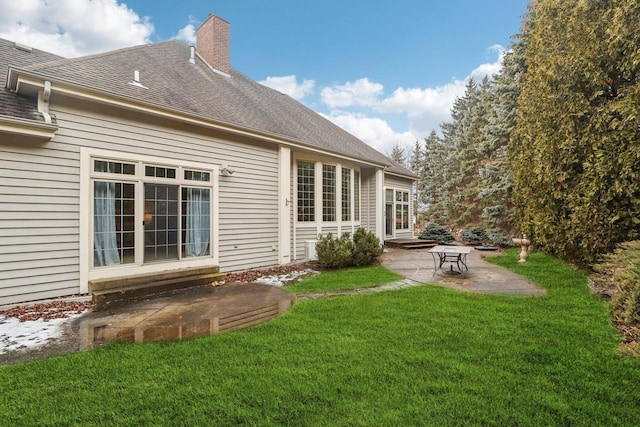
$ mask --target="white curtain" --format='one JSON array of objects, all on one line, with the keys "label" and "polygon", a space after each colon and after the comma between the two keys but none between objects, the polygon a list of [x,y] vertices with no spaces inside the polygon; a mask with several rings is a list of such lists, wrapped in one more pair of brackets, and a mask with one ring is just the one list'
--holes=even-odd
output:
[{"label": "white curtain", "polygon": [[202,188],[186,188],[186,212],[182,214],[186,216],[185,245],[185,257],[195,257],[209,255],[210,231],[210,190]]},{"label": "white curtain", "polygon": [[120,264],[119,252],[118,251],[116,234],[115,195],[115,183],[111,182],[96,182],[94,184],[94,262],[95,266],[107,266]]}]

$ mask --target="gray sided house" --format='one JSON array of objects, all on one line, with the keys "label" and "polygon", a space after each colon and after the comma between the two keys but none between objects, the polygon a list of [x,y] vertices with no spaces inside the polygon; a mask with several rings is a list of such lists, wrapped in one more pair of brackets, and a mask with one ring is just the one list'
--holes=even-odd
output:
[{"label": "gray sided house", "polygon": [[0,305],[11,304],[89,292],[90,283],[140,275],[161,275],[216,267],[222,272],[285,264],[314,256],[314,241],[318,234],[352,232],[360,226],[375,233],[381,240],[413,236],[412,173],[291,98],[255,82],[229,66],[229,24],[212,14],[199,30],[196,48],[172,40],[68,60],[6,40],[0,40],[0,175]]}]

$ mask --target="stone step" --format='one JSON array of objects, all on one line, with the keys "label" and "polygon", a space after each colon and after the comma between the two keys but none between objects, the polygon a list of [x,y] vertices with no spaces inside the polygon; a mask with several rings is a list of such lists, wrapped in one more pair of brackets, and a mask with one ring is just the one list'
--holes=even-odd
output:
[{"label": "stone step", "polygon": [[102,310],[109,307],[180,289],[205,285],[215,282],[224,280],[225,275],[219,272],[219,267],[205,267],[207,268],[182,269],[159,273],[143,274],[114,278],[93,280],[89,282],[89,289],[94,301],[96,310]]},{"label": "stone step", "polygon": [[418,239],[394,239],[385,241],[385,246],[403,249],[429,249],[436,246],[437,242],[432,240]]}]

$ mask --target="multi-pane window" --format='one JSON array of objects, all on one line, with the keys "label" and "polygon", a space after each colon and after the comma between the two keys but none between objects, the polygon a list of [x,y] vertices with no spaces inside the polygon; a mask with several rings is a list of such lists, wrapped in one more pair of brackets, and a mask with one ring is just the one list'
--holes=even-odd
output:
[{"label": "multi-pane window", "polygon": [[[140,169],[133,163],[94,159],[93,164],[93,267],[101,267],[140,262],[147,263],[211,255],[211,226],[212,176],[210,171],[151,165],[140,163]],[[144,196],[139,205],[144,209],[136,210],[136,193]],[[140,246],[136,247],[136,233],[140,233]]]},{"label": "multi-pane window", "polygon": [[360,172],[351,168],[342,166],[325,164],[318,162],[298,161],[296,170],[297,194],[297,222],[348,222],[360,220]]},{"label": "multi-pane window", "polygon": [[346,168],[342,168],[342,180],[341,184],[342,200],[342,208],[341,206],[342,214],[342,221],[351,221],[351,169]]},{"label": "multi-pane window", "polygon": [[94,172],[100,172],[116,174],[135,175],[135,164],[129,163],[118,162],[101,160],[94,160]]},{"label": "multi-pane window", "polygon": [[144,184],[145,200],[144,243],[144,261],[149,262],[172,259],[178,259],[178,202],[179,204],[178,191],[179,187],[175,185],[153,184]]},{"label": "multi-pane window", "polygon": [[409,230],[409,193],[405,191],[398,191],[398,189],[395,193],[396,219],[396,224],[395,226],[396,230]]},{"label": "multi-pane window", "polygon": [[298,185],[297,189],[298,193],[298,221],[303,222],[311,222],[315,221],[315,167],[314,163],[304,162],[298,162],[298,172],[297,179]]},{"label": "multi-pane window", "polygon": [[328,222],[332,222],[336,221],[336,166],[332,165],[323,165],[323,198],[322,196],[323,204],[323,221]]},{"label": "multi-pane window", "polygon": [[210,182],[211,180],[211,174],[208,172],[201,171],[185,170],[184,172],[184,176],[185,180],[205,182]]},{"label": "multi-pane window", "polygon": [[135,185],[130,183],[98,181],[93,182],[94,200],[94,266],[105,266],[134,263],[135,261]]},{"label": "multi-pane window", "polygon": [[145,166],[145,176],[150,177],[167,178],[172,179],[176,179],[176,168],[172,168],[155,166]]},{"label": "multi-pane window", "polygon": [[360,218],[360,175],[358,171],[354,171],[354,220],[359,222]]},{"label": "multi-pane window", "polygon": [[210,212],[211,192],[210,188],[202,188],[182,187],[182,257],[194,257],[210,255]]}]

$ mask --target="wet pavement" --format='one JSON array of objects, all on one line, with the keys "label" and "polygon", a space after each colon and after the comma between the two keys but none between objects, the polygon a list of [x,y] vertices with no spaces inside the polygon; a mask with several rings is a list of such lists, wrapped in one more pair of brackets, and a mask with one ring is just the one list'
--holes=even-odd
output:
[{"label": "wet pavement", "polygon": [[419,283],[431,283],[442,286],[463,291],[482,293],[539,296],[544,295],[545,291],[526,279],[502,267],[488,263],[483,257],[495,255],[497,253],[490,251],[480,251],[473,249],[466,258],[466,262],[468,269],[464,271],[464,275],[450,275],[447,264],[445,270],[439,270],[434,274],[435,265],[431,254],[426,250],[406,250],[390,248],[380,258],[382,265],[391,270]]},{"label": "wet pavement", "polygon": [[260,284],[229,284],[215,287],[209,285],[186,289],[139,301],[85,314],[74,321],[71,327],[72,332],[79,339],[81,348],[88,348],[111,341],[130,342],[140,343],[154,341],[177,340],[206,335],[242,328],[272,319],[287,310],[295,300],[295,296],[277,287]]},{"label": "wet pavement", "polygon": [[[255,283],[251,284],[230,284],[219,286],[204,286],[183,290],[149,299],[86,314],[75,320],[71,326],[72,333],[79,341],[79,348],[90,348],[110,341],[139,342],[178,340],[242,328],[272,319],[284,312],[295,302],[296,296],[278,287]],[[382,265],[404,276],[403,280],[379,287],[339,292],[298,295],[298,299],[311,299],[342,295],[389,291],[429,283],[468,292],[537,296],[544,295],[544,291],[525,279],[506,269],[489,263],[483,259],[486,253],[474,250],[466,257],[467,270],[464,275],[449,275],[448,271],[438,270],[434,276],[434,260],[428,250],[405,250],[392,248],[386,250],[380,258]]]}]

